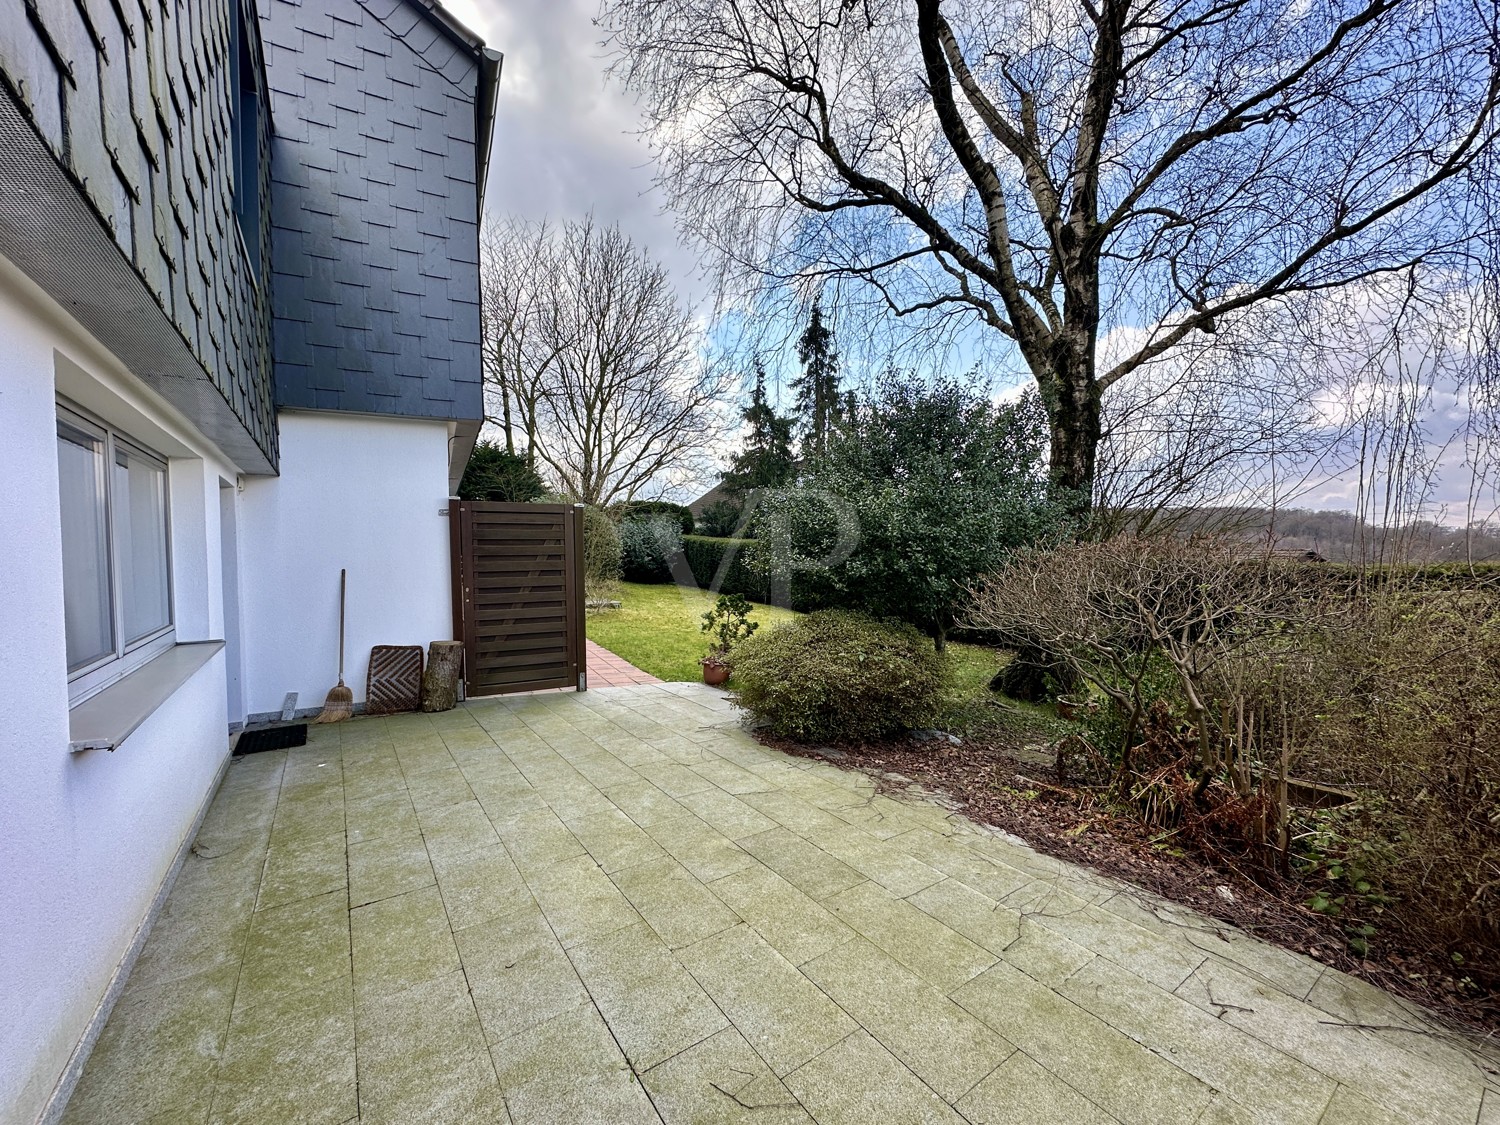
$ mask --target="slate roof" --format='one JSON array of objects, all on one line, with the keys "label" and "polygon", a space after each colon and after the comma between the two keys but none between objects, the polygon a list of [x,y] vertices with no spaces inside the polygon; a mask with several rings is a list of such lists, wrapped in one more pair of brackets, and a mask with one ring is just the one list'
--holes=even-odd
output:
[{"label": "slate roof", "polygon": [[478,258],[478,227],[490,105],[498,60],[436,7],[416,0],[261,0],[262,30],[275,131],[272,152],[272,274],[276,405],[463,420],[482,419]]}]

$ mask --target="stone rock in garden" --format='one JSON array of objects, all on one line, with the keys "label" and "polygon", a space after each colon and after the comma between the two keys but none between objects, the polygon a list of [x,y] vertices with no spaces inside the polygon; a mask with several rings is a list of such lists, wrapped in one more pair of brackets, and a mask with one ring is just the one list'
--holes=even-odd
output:
[{"label": "stone rock in garden", "polygon": [[948,732],[931,729],[919,729],[911,732],[911,736],[914,740],[923,742],[932,741],[943,741],[954,746],[962,745],[961,738]]}]

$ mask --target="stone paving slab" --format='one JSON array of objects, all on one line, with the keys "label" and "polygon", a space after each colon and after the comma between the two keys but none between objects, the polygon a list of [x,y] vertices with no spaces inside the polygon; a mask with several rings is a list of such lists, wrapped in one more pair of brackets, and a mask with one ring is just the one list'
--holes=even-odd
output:
[{"label": "stone paving slab", "polygon": [[73,1096],[65,1121],[86,1123],[373,1122],[537,1123],[719,1122],[1226,1125],[1500,1125],[1500,1060],[1442,1032],[1422,1010],[1309,960],[1029,848],[922,796],[890,798],[865,774],[764,749],[742,730],[722,693],[693,684],[655,684],[471,702],[449,713],[368,718],[312,729],[309,746],[235,761]]}]

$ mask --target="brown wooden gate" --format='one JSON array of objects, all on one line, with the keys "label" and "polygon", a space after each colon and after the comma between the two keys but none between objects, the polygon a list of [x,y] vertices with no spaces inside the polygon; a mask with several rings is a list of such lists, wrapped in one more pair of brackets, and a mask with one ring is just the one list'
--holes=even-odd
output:
[{"label": "brown wooden gate", "polygon": [[465,691],[469,697],[560,687],[584,688],[585,662],[584,607],[581,556],[583,508],[548,504],[515,504],[453,500],[449,508],[454,576],[455,635],[465,644]]}]

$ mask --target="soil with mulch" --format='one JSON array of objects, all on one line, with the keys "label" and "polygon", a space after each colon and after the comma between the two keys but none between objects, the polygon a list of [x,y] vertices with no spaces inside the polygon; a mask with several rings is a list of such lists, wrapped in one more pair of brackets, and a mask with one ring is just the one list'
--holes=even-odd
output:
[{"label": "soil with mulch", "polygon": [[1352,953],[1341,921],[1307,908],[1308,886],[1243,858],[1161,845],[1161,832],[1105,806],[1089,788],[1058,785],[1047,765],[1018,758],[1010,747],[967,741],[957,746],[942,742],[905,740],[874,744],[841,745],[835,750],[810,747],[761,732],[755,735],[763,744],[796,756],[811,757],[873,774],[883,789],[897,790],[915,782],[959,803],[965,816],[1015,835],[1040,852],[1080,864],[1232,924],[1263,939],[1308,956],[1423,1005],[1460,1026],[1492,1035],[1500,1028],[1500,990],[1466,987],[1441,952],[1410,947],[1388,933],[1373,943],[1367,958]]}]

